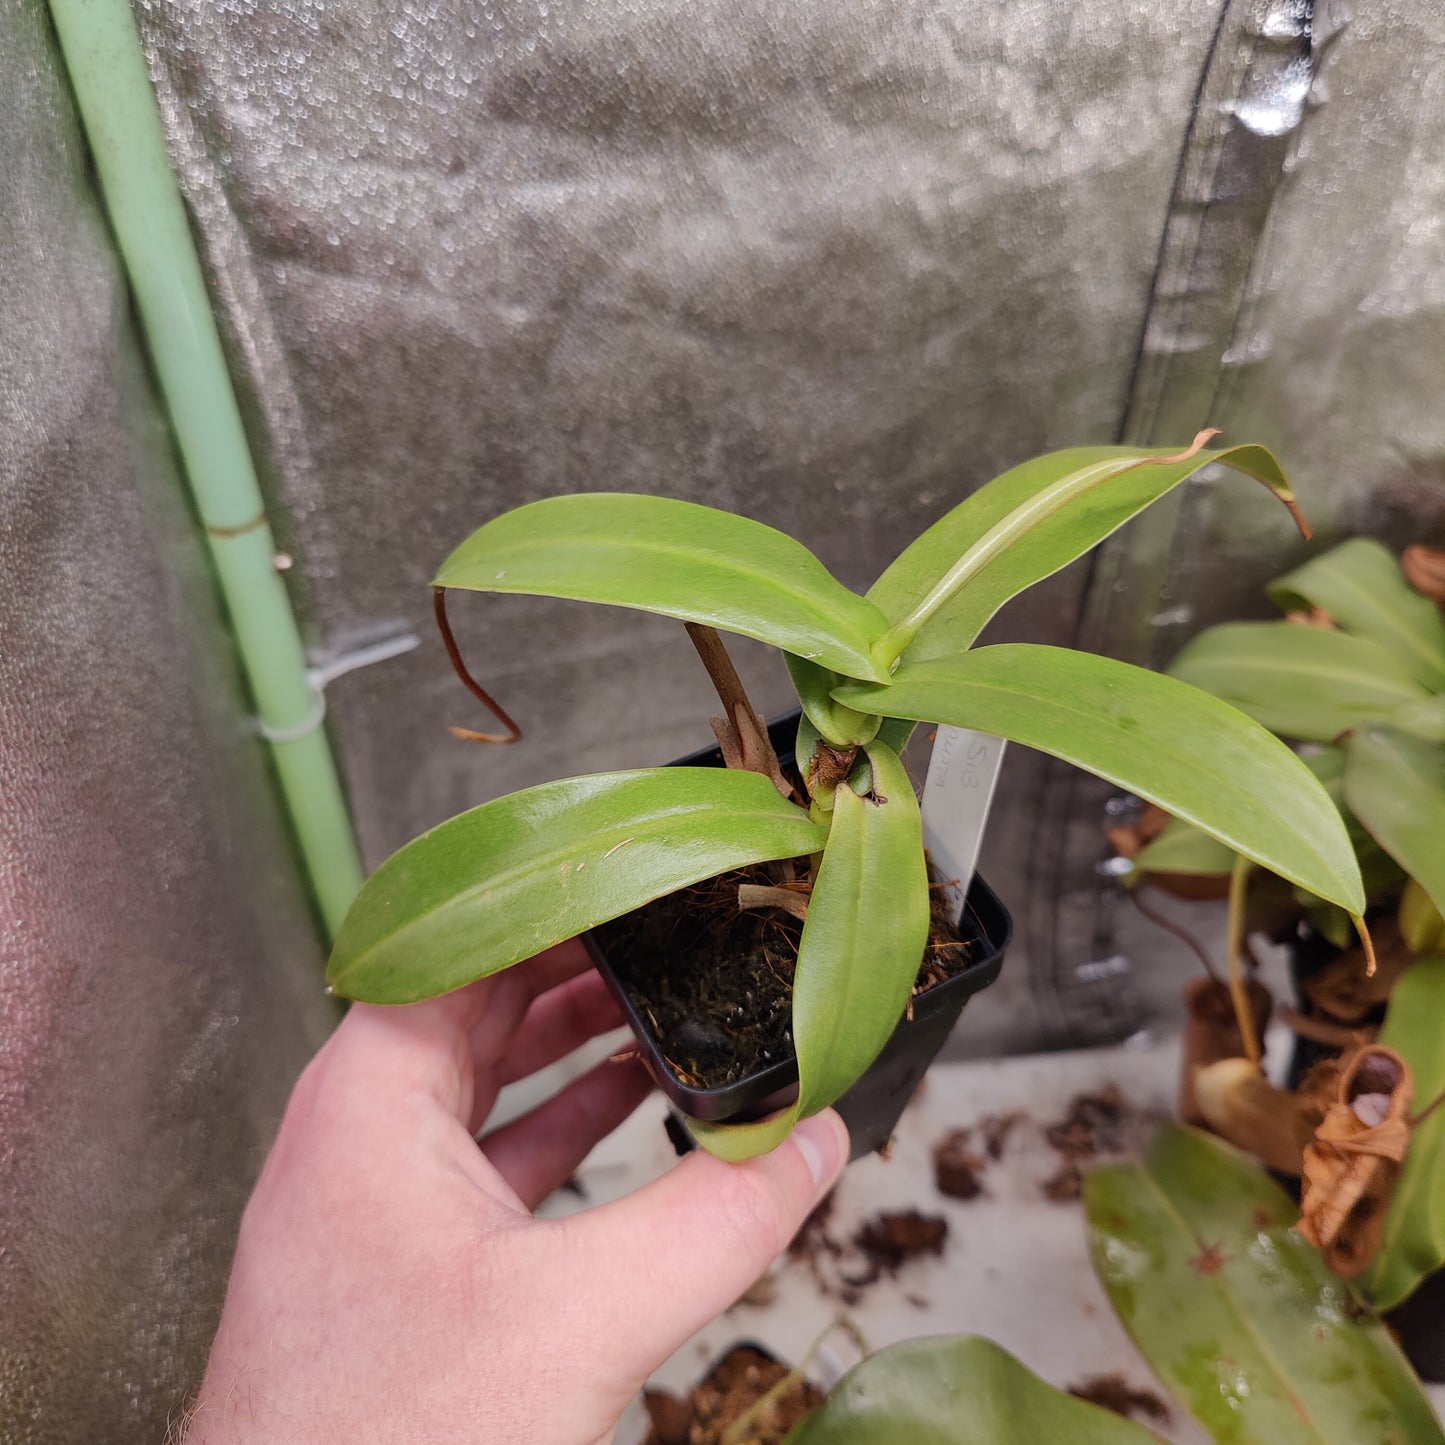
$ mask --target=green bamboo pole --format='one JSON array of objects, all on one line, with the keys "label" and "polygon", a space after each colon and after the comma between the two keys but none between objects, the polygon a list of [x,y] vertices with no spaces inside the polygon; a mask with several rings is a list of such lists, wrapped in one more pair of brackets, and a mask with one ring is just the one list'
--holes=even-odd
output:
[{"label": "green bamboo pole", "polygon": [[174,178],[138,35],[127,0],[50,0],[50,7],[114,232],[177,442],[184,471],[203,526],[264,737],[269,740],[281,789],[326,929],[334,933],[363,876],[355,839],[321,718],[321,695],[308,677],[303,647],[283,582],[276,569],[273,540],[181,196]]}]

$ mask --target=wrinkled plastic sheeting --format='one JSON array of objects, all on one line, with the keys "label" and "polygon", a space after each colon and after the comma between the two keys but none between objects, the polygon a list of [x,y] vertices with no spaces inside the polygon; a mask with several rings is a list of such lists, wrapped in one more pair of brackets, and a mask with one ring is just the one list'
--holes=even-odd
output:
[{"label": "wrinkled plastic sheeting", "polygon": [[[207,3],[139,8],[172,144],[271,466],[270,488],[317,652],[330,655],[408,628],[429,633],[427,578],[453,544],[498,509],[568,488],[639,489],[735,507],[801,535],[850,583],[864,587],[919,526],[1019,456],[1083,439],[1112,440],[1122,414],[1182,137],[1216,18],[1194,6],[918,5],[550,5],[331,7]],[[660,761],[706,742],[707,685],[676,625],[561,602],[459,598],[453,613],[476,670],[531,734],[522,747],[489,753],[450,742],[440,725],[471,718],[436,644],[333,687],[330,715],[368,859],[464,805],[559,773]],[[1057,639],[1079,607],[1080,576],[1019,607],[1013,632]],[[758,704],[772,712],[787,698],[782,668],[747,649]],[[996,874],[1017,875],[1008,821]]]},{"label": "wrinkled plastic sheeting", "polygon": [[[1168,441],[1206,418],[1233,439],[1261,439],[1276,448],[1296,481],[1319,548],[1358,532],[1382,537],[1394,546],[1445,535],[1445,227],[1445,47],[1440,4],[1348,7],[1336,0],[1232,0],[1208,59],[1164,230],[1148,317],[1120,438],[1142,444]],[[1082,602],[1079,644],[1151,665],[1164,665],[1199,628],[1234,616],[1272,615],[1259,584],[1303,559],[1307,547],[1260,488],[1206,475],[1151,512],[1102,550]],[[1178,1003],[1173,973],[1152,969],[1163,935],[1121,906],[1119,893],[1099,880],[1096,822],[1108,791],[1056,765],[1045,768],[1029,863],[1027,931],[1037,1004],[1057,1036],[1106,1033]],[[1131,953],[1140,967],[1132,976],[1111,967]]]},{"label": "wrinkled plastic sheeting", "polygon": [[[1401,541],[1439,517],[1443,361],[1439,6],[1375,4],[1352,19],[1332,0],[1232,0],[1222,8],[1096,0],[1092,4],[692,3],[331,6],[142,2],[140,11],[173,147],[272,464],[271,491],[297,554],[313,645],[328,654],[425,622],[429,571],[468,530],[503,507],[567,489],[641,489],[734,507],[799,533],[849,582],[865,586],[914,531],[983,480],[1026,454],[1080,440],[1183,444],[1206,422],[1279,446],[1325,535],[1358,526]],[[458,605],[461,629],[481,674],[533,734],[522,749],[488,755],[449,744],[439,725],[466,707],[435,646],[334,688],[332,721],[370,859],[462,805],[566,771],[659,761],[705,740],[706,688],[676,627],[572,604],[510,599]],[[1295,554],[1289,526],[1234,482],[1203,485],[1001,619],[997,635],[1063,641],[1160,662],[1205,616],[1258,607],[1257,583]],[[1100,908],[1100,791],[1015,756],[990,840],[988,869],[1020,915],[1043,1027],[1060,1038],[1118,1033],[1146,1012],[1126,974],[1110,973],[1112,921]],[[765,709],[787,698],[780,668],[749,654]]]},{"label": "wrinkled plastic sheeting", "polygon": [[[572,488],[651,490],[737,508],[802,535],[848,582],[863,587],[914,532],[974,486],[1026,454],[1082,440],[1183,444],[1206,421],[1279,448],[1325,541],[1348,530],[1441,537],[1445,438],[1445,115],[1439,0],[1329,4],[926,0],[439,4],[136,0],[174,160],[189,202],[316,660],[428,625],[427,578],[460,536],[502,507]],[[139,360],[43,22],[33,2],[3,24],[12,138],[5,294],[5,761],[3,1131],[5,1438],[150,1440],[199,1356],[237,1206],[288,1079],[318,1028],[306,924]],[[706,685],[676,627],[625,613],[529,599],[458,599],[458,628],[479,673],[532,732],[523,747],[488,752],[451,742],[440,724],[473,720],[436,644],[335,682],[329,716],[369,860],[466,804],[563,772],[659,761],[705,741]],[[1024,925],[1007,975],[964,1019],[999,1043],[1118,1032],[1146,1015],[1158,972],[1124,968],[1099,876],[1101,793],[1015,750],[997,806],[984,867]],[[1300,555],[1283,517],[1237,479],[1203,482],[1001,616],[994,636],[1070,642],[1157,662],[1206,620],[1262,607],[1257,583]],[[759,704],[771,711],[787,694],[777,661],[744,649]]]},{"label": "wrinkled plastic sheeting", "polygon": [[214,593],[150,386],[43,9],[11,6],[0,12],[5,160],[0,176],[0,618],[0,1437],[9,1445],[157,1441],[200,1374],[245,1196],[271,1136],[289,1085],[332,1018],[319,986],[320,952],[257,739],[251,734]]}]

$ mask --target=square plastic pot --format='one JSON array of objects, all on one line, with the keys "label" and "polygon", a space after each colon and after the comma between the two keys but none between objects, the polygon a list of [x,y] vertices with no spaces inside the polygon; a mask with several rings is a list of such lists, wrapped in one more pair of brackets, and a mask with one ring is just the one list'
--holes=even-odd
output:
[{"label": "square plastic pot", "polygon": [[[972,959],[958,974],[913,997],[912,1017],[903,1019],[871,1067],[834,1105],[849,1127],[853,1159],[885,1148],[904,1109],[958,1019],[967,1000],[998,977],[1013,926],[1009,912],[981,876],[974,875],[959,929],[972,946]],[[662,1092],[680,1116],[711,1122],[748,1122],[784,1108],[797,1096],[797,1059],[783,1059],[732,1083],[712,1089],[690,1086],[675,1075],[647,1018],[637,1009],[594,935],[584,941],[637,1039],[642,1056]],[[798,716],[795,712],[770,724],[769,733],[775,750],[786,767],[793,759]],[[720,751],[713,747],[678,761],[677,766],[723,766]],[[674,1129],[673,1140],[686,1147]]]}]

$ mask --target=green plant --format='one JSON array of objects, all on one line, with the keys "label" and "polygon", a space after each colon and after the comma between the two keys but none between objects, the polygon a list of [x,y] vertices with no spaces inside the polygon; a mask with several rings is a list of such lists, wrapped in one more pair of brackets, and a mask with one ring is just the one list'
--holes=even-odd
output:
[{"label": "green plant", "polygon": [[824,1401],[788,1435],[786,1445],[1031,1445],[1040,1441],[1067,1441],[1074,1445],[1147,1445],[1158,1438],[1143,1427],[1051,1387],[1000,1347],[977,1336],[941,1336],[911,1340],[883,1349],[854,1368],[833,1387]]},{"label": "green plant", "polygon": [[1115,447],[1058,451],[1015,467],[968,497],[910,545],[862,597],[842,586],[802,544],[751,520],[682,501],[622,494],[583,494],[543,500],[502,515],[476,531],[441,565],[434,587],[561,596],[663,613],[691,624],[706,656],[722,650],[712,628],[747,635],[782,649],[803,709],[797,753],[808,796],[804,807],[758,752],[754,718],[713,660],[741,769],[651,768],[551,782],[493,801],[431,829],[380,865],[359,896],[338,935],[327,976],[338,995],[394,1004],[449,990],[693,882],[745,865],[806,856],[812,886],[794,975],[793,1034],[799,1074],[798,1102],[773,1119],[745,1125],[696,1125],[699,1141],[722,1157],[741,1158],[773,1148],[797,1120],[837,1099],[877,1055],[905,1011],[927,937],[929,902],[918,805],[898,753],[917,721],[962,724],[1053,753],[1154,801],[1297,885],[1360,916],[1365,895],[1338,811],[1306,767],[1266,729],[1189,685],[1108,659],[1040,645],[972,646],[987,621],[1008,599],[1077,558],[1202,466],[1218,461],[1265,484],[1293,510],[1293,495],[1273,456],[1256,445],[1201,451],[1209,432],[1174,457]]},{"label": "green plant", "polygon": [[[1371,909],[1394,914],[1408,971],[1393,985],[1380,1042],[1399,1051],[1415,1074],[1416,1108],[1422,1110],[1445,1089],[1445,1043],[1439,1026],[1445,999],[1445,955],[1445,928],[1445,614],[1407,581],[1390,550],[1374,540],[1352,538],[1269,584],[1268,595],[1290,620],[1223,624],[1203,632],[1180,653],[1170,673],[1239,707],[1279,736],[1305,745],[1304,760],[1338,806],[1356,853]],[[1445,1114],[1438,1110],[1414,1130],[1403,1173],[1389,1206],[1381,1249],[1365,1282],[1369,1295],[1383,1309],[1401,1303],[1430,1272],[1445,1265],[1445,1131]],[[1133,863],[1140,879],[1178,873],[1225,875],[1236,865],[1234,853],[1177,818],[1139,852]],[[1320,933],[1342,949],[1349,942],[1349,925],[1337,909],[1304,891],[1296,899]]]},{"label": "green plant", "polygon": [[[1403,935],[1417,953],[1445,944],[1445,693],[1445,615],[1407,584],[1389,550],[1373,540],[1353,538],[1269,584],[1269,597],[1294,620],[1230,623],[1208,629],[1183,648],[1169,673],[1231,703],[1283,738],[1310,745],[1304,759],[1343,813],[1372,905],[1397,907]],[[1138,873],[1228,873],[1234,858],[1182,820],[1172,823],[1133,860]],[[1302,898],[1319,930],[1342,947],[1349,938],[1348,920],[1314,898]]]},{"label": "green plant", "polygon": [[1093,1264],[1122,1322],[1158,1377],[1220,1445],[1355,1445],[1363,1441],[1442,1445],[1445,1434],[1389,1332],[1293,1228],[1299,1212],[1293,1200],[1254,1163],[1212,1135],[1168,1125],[1142,1160],[1097,1168],[1084,1181],[1084,1199]]}]

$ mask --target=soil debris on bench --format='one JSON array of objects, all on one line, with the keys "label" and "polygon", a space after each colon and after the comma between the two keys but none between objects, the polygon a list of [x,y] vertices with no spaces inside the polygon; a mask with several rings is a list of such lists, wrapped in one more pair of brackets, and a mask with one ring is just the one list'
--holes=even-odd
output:
[{"label": "soil debris on bench", "polygon": [[1113,1373],[1088,1378],[1068,1388],[1068,1393],[1126,1418],[1141,1416],[1160,1424],[1166,1424],[1170,1418],[1169,1406],[1153,1391],[1132,1388],[1120,1374]]},{"label": "soil debris on bench", "polygon": [[787,1248],[788,1256],[807,1262],[817,1274],[816,1266],[820,1256],[835,1258],[842,1254],[844,1246],[830,1234],[828,1227],[833,1215],[836,1201],[836,1189],[825,1195],[809,1214]]},{"label": "soil debris on bench", "polygon": [[893,1276],[906,1261],[922,1255],[941,1255],[948,1235],[948,1222],[940,1216],[925,1215],[912,1209],[906,1211],[882,1212],[865,1222],[853,1236],[852,1243],[864,1256],[866,1267],[864,1275],[848,1277],[845,1282],[855,1288],[861,1288],[876,1281],[885,1273]]},{"label": "soil debris on bench", "polygon": [[1017,1110],[1001,1115],[986,1115],[975,1126],[981,1136],[985,1153],[990,1161],[997,1162],[1002,1158],[1009,1136],[1017,1125],[1024,1120],[1025,1114]]},{"label": "soil debris on bench", "polygon": [[987,1165],[987,1159],[971,1150],[972,1130],[960,1129],[950,1132],[934,1146],[932,1153],[935,1184],[939,1192],[951,1198],[966,1201],[976,1199],[986,1193],[981,1176]]},{"label": "soil debris on bench", "polygon": [[1070,1101],[1065,1117],[1044,1127],[1046,1141],[1062,1157],[1058,1171],[1041,1185],[1042,1192],[1051,1202],[1070,1202],[1081,1198],[1084,1166],[1097,1160],[1141,1153],[1160,1123],[1156,1116],[1127,1103],[1117,1086],[1109,1084],[1097,1090],[1079,1093]]},{"label": "soil debris on bench", "polygon": [[967,1202],[987,1195],[982,1176],[990,1164],[1001,1160],[1010,1134],[1025,1117],[1020,1110],[1001,1115],[993,1114],[984,1116],[968,1127],[954,1129],[936,1143],[932,1151],[935,1185],[941,1194]]}]

